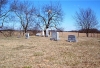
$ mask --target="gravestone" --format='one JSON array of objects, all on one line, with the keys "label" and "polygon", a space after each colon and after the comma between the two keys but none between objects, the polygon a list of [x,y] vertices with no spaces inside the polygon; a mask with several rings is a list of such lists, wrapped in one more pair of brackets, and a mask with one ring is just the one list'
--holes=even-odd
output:
[{"label": "gravestone", "polygon": [[59,36],[59,32],[56,32],[56,39],[54,40],[60,40]]},{"label": "gravestone", "polygon": [[51,36],[50,40],[55,40],[56,36],[55,37],[56,33],[57,32],[52,31],[54,32],[51,32]]},{"label": "gravestone", "polygon": [[76,42],[76,36],[74,35],[68,35],[68,42]]},{"label": "gravestone", "polygon": [[42,35],[44,38],[44,30],[42,30]]},{"label": "gravestone", "polygon": [[20,38],[20,35],[18,35],[17,38]]},{"label": "gravestone", "polygon": [[36,33],[36,36],[41,36],[41,33]]},{"label": "gravestone", "polygon": [[56,41],[60,40],[59,36],[59,32],[52,31],[54,32],[51,33],[51,37],[50,40],[55,40]]},{"label": "gravestone", "polygon": [[29,39],[29,33],[25,33],[26,40],[27,39]]},{"label": "gravestone", "polygon": [[50,30],[46,29],[46,37],[49,37],[49,31]]}]

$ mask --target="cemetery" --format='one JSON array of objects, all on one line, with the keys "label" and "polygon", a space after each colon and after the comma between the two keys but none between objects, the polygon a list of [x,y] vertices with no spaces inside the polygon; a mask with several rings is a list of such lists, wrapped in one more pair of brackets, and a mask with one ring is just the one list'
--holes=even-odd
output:
[{"label": "cemetery", "polygon": [[[66,67],[70,68],[75,67],[75,68],[79,67],[80,68],[88,66],[89,68],[93,68],[95,66],[96,68],[100,67],[100,62],[99,64],[100,58],[99,60],[100,56],[100,39],[96,37],[88,37],[90,38],[84,37],[86,35],[82,33],[78,38],[78,34],[74,32],[59,32],[53,31],[55,32],[51,32],[49,36],[48,34],[48,37],[43,37],[44,33],[39,34],[41,33],[36,34],[39,36],[34,35],[32,36],[31,37],[29,33],[26,33],[25,36],[18,38],[16,36],[10,37],[4,38],[6,37],[0,37],[0,68],[60,68],[58,67],[62,68]],[[78,41],[78,42],[75,41],[79,40]]]},{"label": "cemetery", "polygon": [[99,11],[100,1],[98,0],[89,1],[79,0],[81,1],[65,0],[11,0],[13,1],[7,0],[0,0],[0,68],[100,68],[100,9]]},{"label": "cemetery", "polygon": [[[69,22],[70,24],[72,20],[67,20],[67,18],[65,22],[63,22],[64,16],[60,3],[54,3],[54,4],[50,2],[49,4],[39,5],[38,8],[33,5],[28,4],[30,3],[24,2],[20,2],[16,0],[12,1],[12,4],[8,3],[11,5],[5,4],[7,3],[6,1],[8,0],[2,0],[1,6],[0,23],[0,68],[100,68],[100,30],[97,29],[99,28],[93,28],[98,26],[98,22],[95,16],[96,15],[91,13],[93,13],[91,8],[85,9],[80,9],[80,13],[76,12],[75,19],[77,26],[79,29],[70,28],[71,27],[71,23],[69,27]],[[64,30],[65,27],[65,29],[68,27],[73,31],[68,31]],[[4,5],[5,5],[9,8],[10,6],[10,9],[6,10]],[[60,25],[60,24],[65,24],[64,27]]]}]

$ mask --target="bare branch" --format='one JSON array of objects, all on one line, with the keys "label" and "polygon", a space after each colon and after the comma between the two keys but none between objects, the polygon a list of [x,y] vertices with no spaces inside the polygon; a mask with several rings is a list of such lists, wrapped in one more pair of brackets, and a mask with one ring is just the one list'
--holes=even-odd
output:
[{"label": "bare branch", "polygon": [[80,9],[80,10],[81,11],[77,12],[76,13],[75,19],[77,24],[80,28],[84,30],[85,28],[87,37],[88,37],[89,30],[95,28],[98,24],[98,22],[95,14],[92,9],[89,8],[85,10],[84,9]]},{"label": "bare branch", "polygon": [[11,8],[14,13],[15,11],[16,16],[19,18],[21,26],[22,26],[25,33],[26,33],[30,23],[32,26],[32,24],[34,20],[34,13],[36,12],[35,7],[30,4],[30,3],[26,1],[22,2],[20,2],[17,0],[18,1],[14,1],[11,5]]}]

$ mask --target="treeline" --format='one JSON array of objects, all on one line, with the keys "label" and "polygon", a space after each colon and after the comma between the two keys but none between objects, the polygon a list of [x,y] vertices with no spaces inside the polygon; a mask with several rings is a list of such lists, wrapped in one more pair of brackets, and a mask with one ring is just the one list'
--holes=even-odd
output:
[{"label": "treeline", "polygon": [[[78,31],[77,30],[67,31],[70,32],[77,32],[82,33],[86,33],[87,29],[82,29]],[[87,32],[92,33],[100,33],[100,30],[96,29],[89,29],[89,31]]]},{"label": "treeline", "polygon": [[[100,33],[100,30],[96,29],[89,29],[89,31],[87,32],[92,33]],[[82,29],[78,31],[81,33],[86,33],[87,29]]]}]

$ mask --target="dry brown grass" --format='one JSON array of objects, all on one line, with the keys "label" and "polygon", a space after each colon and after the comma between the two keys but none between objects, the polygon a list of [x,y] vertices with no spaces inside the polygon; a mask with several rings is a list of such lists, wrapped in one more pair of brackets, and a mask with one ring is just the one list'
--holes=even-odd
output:
[{"label": "dry brown grass", "polygon": [[67,35],[70,34],[75,34],[73,33],[60,33],[60,41],[51,41],[49,37],[48,38],[42,37],[31,36],[30,39],[26,39],[23,37],[19,38],[15,37],[7,37],[9,38],[0,37],[0,68],[99,68],[100,66],[100,38],[96,38],[88,37],[90,38],[84,37],[77,37],[78,41],[78,42],[75,43],[71,42],[67,42]]}]

